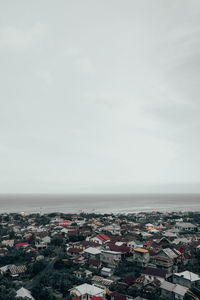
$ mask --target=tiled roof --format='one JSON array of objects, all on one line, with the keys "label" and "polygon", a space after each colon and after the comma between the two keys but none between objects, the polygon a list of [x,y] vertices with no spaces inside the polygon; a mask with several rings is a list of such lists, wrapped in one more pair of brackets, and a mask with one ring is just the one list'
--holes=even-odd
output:
[{"label": "tiled roof", "polygon": [[108,241],[111,239],[109,237],[104,234],[101,233],[96,237],[102,241]]},{"label": "tiled roof", "polygon": [[100,276],[95,275],[92,277],[92,281],[93,281],[101,283],[106,286],[110,286],[113,282],[112,280],[106,279]]},{"label": "tiled roof", "polygon": [[25,265],[15,266],[17,265],[11,265],[10,267],[9,265],[9,270],[13,276],[14,275],[20,274],[25,272],[27,268],[26,267]]}]

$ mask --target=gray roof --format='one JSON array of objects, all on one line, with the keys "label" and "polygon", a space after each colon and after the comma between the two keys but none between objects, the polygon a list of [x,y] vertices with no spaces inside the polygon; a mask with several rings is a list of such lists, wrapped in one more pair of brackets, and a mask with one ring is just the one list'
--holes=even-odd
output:
[{"label": "gray roof", "polygon": [[85,248],[84,252],[89,254],[96,255],[100,254],[101,252],[102,251],[93,247],[90,247],[86,249]]},{"label": "gray roof", "polygon": [[188,222],[180,222],[176,223],[177,228],[178,227],[187,228],[196,228],[196,225],[193,224]]},{"label": "gray roof", "polygon": [[184,296],[188,289],[187,288],[182,286],[178,284],[174,284],[170,282],[165,281],[164,280],[161,284],[160,288],[170,292],[172,292],[176,294]]},{"label": "gray roof", "polygon": [[105,293],[104,290],[97,287],[96,286],[85,283],[84,284],[77,286],[71,289],[70,290],[70,291],[74,291],[75,292],[77,296],[79,296],[87,294],[94,296],[98,295],[102,293]]},{"label": "gray roof", "polygon": [[192,282],[200,280],[200,277],[196,274],[192,272],[188,271],[183,271],[185,272],[175,273],[175,275],[179,277],[183,277],[185,279],[192,281]]}]

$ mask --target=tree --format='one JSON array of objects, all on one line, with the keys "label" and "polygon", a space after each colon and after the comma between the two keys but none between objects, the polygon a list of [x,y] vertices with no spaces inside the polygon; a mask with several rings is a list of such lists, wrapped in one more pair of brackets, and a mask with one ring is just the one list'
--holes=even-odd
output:
[{"label": "tree", "polygon": [[31,269],[30,272],[32,277],[33,277],[39,273],[44,270],[44,268],[48,265],[46,264],[48,263],[43,260],[39,261],[38,261],[33,264]]}]

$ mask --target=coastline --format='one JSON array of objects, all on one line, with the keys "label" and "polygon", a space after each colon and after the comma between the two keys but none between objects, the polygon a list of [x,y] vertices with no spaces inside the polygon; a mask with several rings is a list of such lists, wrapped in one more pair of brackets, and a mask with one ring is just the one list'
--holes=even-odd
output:
[{"label": "coastline", "polygon": [[23,211],[27,214],[36,213],[40,213],[42,214],[55,212],[72,213],[79,213],[83,212],[104,214],[105,213],[122,214],[145,212],[155,211],[160,212],[169,212],[178,211],[182,212],[193,211],[200,211],[200,194],[120,194],[116,195],[0,195],[0,213],[18,213]]}]

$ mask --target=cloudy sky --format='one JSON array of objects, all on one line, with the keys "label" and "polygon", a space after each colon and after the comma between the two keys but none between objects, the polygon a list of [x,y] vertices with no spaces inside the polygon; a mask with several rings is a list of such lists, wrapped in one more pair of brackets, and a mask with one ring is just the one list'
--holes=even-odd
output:
[{"label": "cloudy sky", "polygon": [[200,0],[125,0],[81,0],[73,1],[65,0],[5,1],[1,0],[0,5],[0,193],[35,193],[130,192],[200,192],[200,98]]}]

